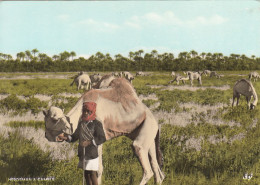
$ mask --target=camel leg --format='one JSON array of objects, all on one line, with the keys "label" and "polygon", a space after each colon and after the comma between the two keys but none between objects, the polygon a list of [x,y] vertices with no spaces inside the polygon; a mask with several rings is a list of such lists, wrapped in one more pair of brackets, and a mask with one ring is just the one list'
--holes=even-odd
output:
[{"label": "camel leg", "polygon": [[198,80],[200,85],[202,85],[202,81],[200,77]]},{"label": "camel leg", "polygon": [[237,101],[236,106],[238,106],[239,102],[240,95],[237,95]]},{"label": "camel leg", "polygon": [[145,185],[153,175],[153,174],[150,164],[148,156],[148,149],[141,144],[135,141],[134,140],[133,144],[135,151],[135,152],[139,159],[141,165],[142,165],[143,170],[144,174],[143,172],[143,178],[140,184],[141,185]]},{"label": "camel leg", "polygon": [[154,142],[158,129],[158,125],[151,112],[149,110],[145,112],[147,113],[146,118],[140,130],[138,135],[134,140],[133,144],[135,151],[135,152],[138,157],[143,169],[143,178],[140,184],[141,185],[145,185],[153,175],[153,172],[150,163],[148,155],[148,152],[150,148]]},{"label": "camel leg", "polygon": [[232,108],[234,106],[235,98],[237,98],[233,95]]},{"label": "camel leg", "polygon": [[250,104],[251,96],[247,97],[246,97],[248,108],[249,110],[250,108]]},{"label": "camel leg", "polygon": [[81,81],[78,82],[78,86],[77,90],[79,90],[81,86]]},{"label": "camel leg", "polygon": [[157,184],[161,184],[163,180],[165,177],[165,176],[161,170],[158,164],[156,154],[155,143],[153,143],[150,148],[149,150],[149,154],[151,158],[151,162],[150,160],[152,167],[152,169],[155,175],[155,181]]}]

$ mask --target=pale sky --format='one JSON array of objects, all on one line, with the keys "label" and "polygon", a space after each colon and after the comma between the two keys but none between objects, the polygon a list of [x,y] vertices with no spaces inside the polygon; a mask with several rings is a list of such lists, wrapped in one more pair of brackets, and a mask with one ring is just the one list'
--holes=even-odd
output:
[{"label": "pale sky", "polygon": [[203,52],[220,53],[228,56],[232,53],[239,54],[244,54],[250,57],[252,55],[260,56],[260,1],[233,1],[51,1],[4,1],[0,2],[0,53],[12,54],[14,56],[19,52],[36,48],[42,53],[46,53],[50,56],[66,51],[75,51],[77,55],[86,57],[94,54],[99,51],[105,54],[110,53],[112,57],[117,54],[121,54],[127,57],[130,51],[136,51],[142,49],[146,52],[156,49],[159,53],[170,52],[177,56],[179,52],[195,50],[199,53]]}]

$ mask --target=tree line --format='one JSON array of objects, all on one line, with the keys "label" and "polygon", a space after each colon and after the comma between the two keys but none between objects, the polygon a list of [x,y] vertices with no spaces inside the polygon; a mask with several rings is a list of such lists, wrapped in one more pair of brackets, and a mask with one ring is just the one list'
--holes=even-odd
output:
[{"label": "tree line", "polygon": [[208,69],[209,70],[260,70],[260,58],[255,57],[255,55],[248,57],[243,54],[230,54],[229,56],[225,56],[221,53],[207,53],[205,52],[199,53],[193,50],[189,52],[180,52],[177,57],[172,53],[159,53],[155,50],[153,50],[149,53],[145,53],[142,49],[134,52],[130,51],[127,57],[118,54],[113,57],[108,53],[105,54],[98,52],[88,58],[80,57],[76,58],[76,53],[73,51],[69,52],[65,51],[61,53],[50,56],[44,53],[40,53],[37,49],[30,50],[32,51],[27,50],[24,52],[18,52],[15,59],[9,54],[0,53],[0,72],[57,72],[80,71],[155,71],[185,71],[189,70],[196,71]]}]

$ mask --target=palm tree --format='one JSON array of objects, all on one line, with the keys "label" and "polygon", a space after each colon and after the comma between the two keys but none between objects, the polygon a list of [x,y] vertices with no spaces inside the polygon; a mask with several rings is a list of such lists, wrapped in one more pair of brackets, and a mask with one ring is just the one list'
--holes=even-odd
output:
[{"label": "palm tree", "polygon": [[21,58],[21,57],[20,53],[17,53],[16,56],[19,61]]},{"label": "palm tree", "polygon": [[157,58],[158,56],[158,51],[157,50],[153,50],[152,49],[151,54],[153,58]]},{"label": "palm tree", "polygon": [[209,51],[206,55],[207,60],[208,59],[211,59],[212,55]]},{"label": "palm tree", "polygon": [[52,59],[55,61],[60,58],[59,57],[58,55],[57,55],[53,55]]},{"label": "palm tree", "polygon": [[142,49],[138,51],[139,55],[140,58],[143,52],[144,54],[144,51]]},{"label": "palm tree", "polygon": [[199,55],[203,58],[201,59],[205,59],[206,53],[204,52],[203,52]]},{"label": "palm tree", "polygon": [[5,61],[7,58],[7,54],[2,54],[2,56],[4,59]]},{"label": "palm tree", "polygon": [[133,60],[134,56],[134,52],[130,51],[129,54],[129,59],[132,60]]},{"label": "palm tree", "polygon": [[251,57],[254,61],[255,58],[255,55],[251,55]]},{"label": "palm tree", "polygon": [[190,51],[190,53],[193,59],[194,58],[199,54],[195,51],[195,50],[191,50],[193,51]]},{"label": "palm tree", "polygon": [[61,61],[66,60],[68,60],[69,56],[70,58],[70,53],[66,51],[62,52],[64,53],[60,53],[60,57]]},{"label": "palm tree", "polygon": [[116,54],[118,55],[115,55],[115,59],[118,60],[119,60],[124,57],[120,54]]},{"label": "palm tree", "polygon": [[28,50],[26,50],[25,53],[28,61],[30,61],[31,56],[32,56],[30,51]]},{"label": "palm tree", "polygon": [[7,58],[8,61],[13,59],[11,55],[9,54],[8,53]]},{"label": "palm tree", "polygon": [[44,53],[39,53],[38,55],[40,59],[41,63],[42,62],[47,58],[47,55]]},{"label": "palm tree", "polygon": [[26,56],[24,52],[20,52],[19,55],[20,53],[20,59],[23,59],[24,62],[25,55]]},{"label": "palm tree", "polygon": [[186,60],[188,57],[188,52],[180,52],[178,56],[178,57]]},{"label": "palm tree", "polygon": [[104,59],[105,57],[105,55],[103,53],[99,52],[98,51],[95,55],[96,58],[99,59]]},{"label": "palm tree", "polygon": [[35,59],[35,54],[39,52],[36,48],[31,51],[33,54]]},{"label": "palm tree", "polygon": [[72,60],[73,62],[73,57],[77,56],[75,55],[77,54],[73,51],[71,51],[70,54],[71,58],[72,56]]}]

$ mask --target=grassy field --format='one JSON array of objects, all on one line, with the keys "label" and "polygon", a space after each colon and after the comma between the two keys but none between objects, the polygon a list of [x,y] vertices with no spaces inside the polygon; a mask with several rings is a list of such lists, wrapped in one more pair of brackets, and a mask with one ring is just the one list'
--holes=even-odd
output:
[{"label": "grassy field", "polygon": [[[202,87],[195,80],[192,88],[187,81],[185,85],[168,84],[172,79],[169,72],[160,73],[156,71],[149,76],[135,77],[133,84],[137,93],[151,110],[160,124],[161,133],[160,140],[161,149],[164,155],[164,163],[163,170],[166,176],[163,185],[182,184],[192,185],[197,184],[203,185],[208,184],[260,184],[260,109],[258,104],[255,110],[247,110],[246,99],[242,96],[238,107],[231,107],[232,99],[232,89],[236,81],[242,78],[247,78],[248,71],[218,71],[225,76],[219,79],[207,76],[202,76]],[[75,86],[70,86],[72,76],[77,73],[48,73],[49,77],[24,78],[33,74],[19,73],[12,79],[10,74],[2,73],[0,77],[9,77],[0,79],[0,121],[0,162],[1,184],[8,184],[8,178],[15,177],[55,177],[55,180],[47,181],[41,181],[42,184],[81,184],[82,178],[82,171],[77,168],[76,144],[60,143],[50,143],[44,137],[44,123],[41,111],[52,105],[64,108],[67,113],[75,104],[79,96],[84,90],[77,91]],[[104,143],[103,156],[104,169],[102,181],[106,185],[137,185],[142,179],[142,169],[132,150],[131,141],[125,137],[120,137]],[[259,97],[260,93],[260,81],[252,82]],[[252,179],[242,179],[246,173],[253,174]],[[65,78],[52,78],[56,75],[63,75]],[[27,181],[26,184],[36,184],[40,182]],[[153,184],[153,178],[148,184]],[[24,118],[29,115],[33,115],[29,118]]]}]

